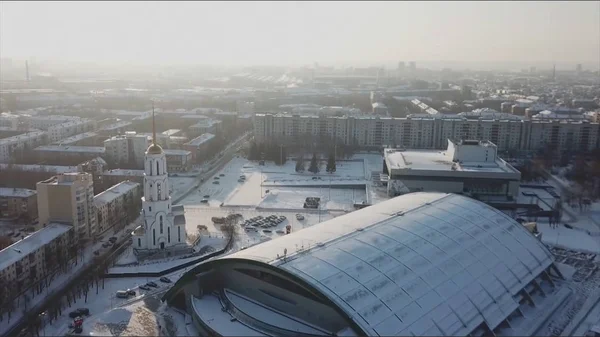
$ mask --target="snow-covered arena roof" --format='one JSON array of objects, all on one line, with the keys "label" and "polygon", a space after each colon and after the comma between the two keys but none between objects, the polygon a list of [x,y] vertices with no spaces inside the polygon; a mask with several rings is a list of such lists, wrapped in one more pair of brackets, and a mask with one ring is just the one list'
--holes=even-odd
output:
[{"label": "snow-covered arena roof", "polygon": [[253,261],[268,264],[282,272],[295,275],[328,298],[344,312],[368,335],[467,335],[484,322],[491,329],[495,328],[519,307],[517,294],[554,262],[550,251],[521,225],[504,214],[481,202],[459,195],[436,193],[411,193],[362,209],[212,261],[213,266],[231,259]]}]

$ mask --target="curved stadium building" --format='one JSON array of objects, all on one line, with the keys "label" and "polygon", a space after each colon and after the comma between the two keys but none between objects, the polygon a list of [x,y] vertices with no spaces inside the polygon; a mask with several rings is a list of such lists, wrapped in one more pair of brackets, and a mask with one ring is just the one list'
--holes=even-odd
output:
[{"label": "curved stadium building", "polygon": [[537,321],[544,318],[534,312],[553,305],[560,294],[552,279],[562,277],[553,263],[553,257],[543,244],[519,224],[502,213],[478,201],[458,195],[437,193],[411,193],[353,212],[279,238],[200,264],[183,276],[164,297],[171,307],[187,312],[201,336],[292,336],[491,335],[511,331],[510,334],[525,335],[533,317]]}]

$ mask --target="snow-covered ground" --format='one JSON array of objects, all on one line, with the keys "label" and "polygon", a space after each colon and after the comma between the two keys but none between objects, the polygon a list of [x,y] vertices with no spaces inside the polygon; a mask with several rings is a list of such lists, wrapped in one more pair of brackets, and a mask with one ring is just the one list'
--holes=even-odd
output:
[{"label": "snow-covered ground", "polygon": [[[138,326],[134,325],[130,333],[122,334],[123,328],[121,322],[130,322],[132,316],[122,309],[134,311],[150,298],[158,297],[177,281],[190,267],[167,275],[174,283],[166,284],[161,282],[156,278],[108,278],[104,280],[104,289],[100,280],[98,290],[94,283],[88,294],[87,303],[83,296],[72,303],[71,308],[66,308],[58,319],[51,324],[46,324],[39,334],[45,336],[64,336],[69,330],[68,326],[73,320],[67,315],[72,311],[78,308],[89,308],[91,316],[84,318],[83,335],[110,336],[129,335],[159,335],[155,333],[142,333]],[[136,290],[136,296],[125,299],[115,297],[116,291],[128,289]],[[142,290],[137,287],[153,280],[160,288],[152,288],[148,291]],[[112,324],[114,329],[110,331]]]},{"label": "snow-covered ground", "polygon": [[197,182],[196,177],[169,177],[169,181],[171,188],[171,196],[174,201],[189,191]]}]

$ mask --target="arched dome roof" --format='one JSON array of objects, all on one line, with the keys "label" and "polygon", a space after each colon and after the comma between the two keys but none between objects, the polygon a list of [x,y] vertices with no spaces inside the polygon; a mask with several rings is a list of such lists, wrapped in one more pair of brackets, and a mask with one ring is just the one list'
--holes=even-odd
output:
[{"label": "arched dome roof", "polygon": [[[301,279],[326,297],[353,320],[368,335],[467,335],[483,323],[493,329],[519,307],[518,296],[522,289],[552,265],[553,258],[549,250],[520,224],[501,212],[483,203],[464,196],[440,193],[410,193],[321,223],[293,233],[208,262],[213,268],[232,260],[266,264],[272,269]],[[181,279],[165,297],[170,296],[207,266],[201,264]]]},{"label": "arched dome roof", "polygon": [[163,150],[161,146],[157,144],[153,143],[148,148],[146,152],[148,153],[146,154],[162,154],[163,152]]}]

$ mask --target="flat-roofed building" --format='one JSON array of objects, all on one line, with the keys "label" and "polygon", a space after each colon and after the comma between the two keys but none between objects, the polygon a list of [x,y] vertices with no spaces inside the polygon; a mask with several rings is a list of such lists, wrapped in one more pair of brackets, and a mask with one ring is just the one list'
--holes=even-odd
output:
[{"label": "flat-roofed building", "polygon": [[205,156],[207,151],[215,137],[215,135],[210,133],[205,133],[191,140],[183,145],[184,149],[191,152],[193,160],[197,162],[205,159]]},{"label": "flat-roofed building", "polygon": [[68,252],[70,248],[76,241],[75,234],[72,226],[59,223],[49,223],[46,227],[42,228],[19,241],[1,250],[0,251],[0,277],[8,287],[8,292],[13,296],[8,299],[12,299],[22,294],[23,291],[37,284],[42,281],[45,276],[54,274],[58,270],[61,260],[68,258],[63,253]]},{"label": "flat-roofed building", "polygon": [[384,171],[388,176],[388,195],[393,196],[417,191],[456,193],[469,195],[474,197],[480,195],[502,196],[517,199],[521,175],[519,171],[498,157],[496,146],[490,142],[464,140],[460,141],[448,140],[448,146],[445,151],[433,150],[416,150],[386,149],[384,153]]},{"label": "flat-roofed building", "polygon": [[117,184],[123,181],[128,180],[141,184],[143,187],[144,170],[122,169],[110,169],[112,170],[107,170],[102,173],[102,180],[105,186],[112,186]]},{"label": "flat-roofed building", "polygon": [[97,233],[97,224],[96,213],[94,203],[93,176],[88,173],[78,172],[60,174],[49,179],[37,183],[38,208],[39,218],[38,229],[46,226],[51,222],[60,222],[72,224],[79,240],[92,238]]},{"label": "flat-roofed building", "polygon": [[219,120],[207,119],[203,119],[192,125],[188,128],[188,132],[192,138],[206,133],[213,134],[218,134],[220,131],[222,122]]},{"label": "flat-roofed building", "polygon": [[8,163],[20,154],[27,152],[36,147],[45,144],[47,144],[48,140],[47,132],[38,130],[25,133],[6,138],[0,139],[0,163]]},{"label": "flat-roofed building", "polygon": [[179,172],[184,172],[189,171],[192,165],[193,156],[191,151],[184,150],[168,149],[164,150],[166,157],[167,163],[167,167],[168,171],[172,173]]},{"label": "flat-roofed building", "polygon": [[44,146],[40,146],[34,149],[35,153],[39,156],[39,159],[47,162],[48,163],[61,163],[61,160],[69,160],[69,162],[83,162],[100,156],[101,158],[105,153],[105,148],[98,146],[82,146],[60,145],[48,145]]},{"label": "flat-roofed building", "polygon": [[106,159],[115,164],[134,164],[137,168],[142,168],[144,164],[144,153],[148,145],[148,137],[144,134],[138,134],[130,130],[123,135],[114,136],[104,141]]},{"label": "flat-roofed building", "polygon": [[123,181],[94,196],[94,203],[96,210],[98,226],[97,234],[99,235],[113,228],[121,228],[127,225],[131,220],[131,215],[138,212],[141,207],[141,184],[130,181]]},{"label": "flat-roofed building", "polygon": [[0,187],[0,216],[7,218],[25,218],[31,221],[38,217],[37,200],[37,192],[34,190],[19,188],[10,188]]}]

